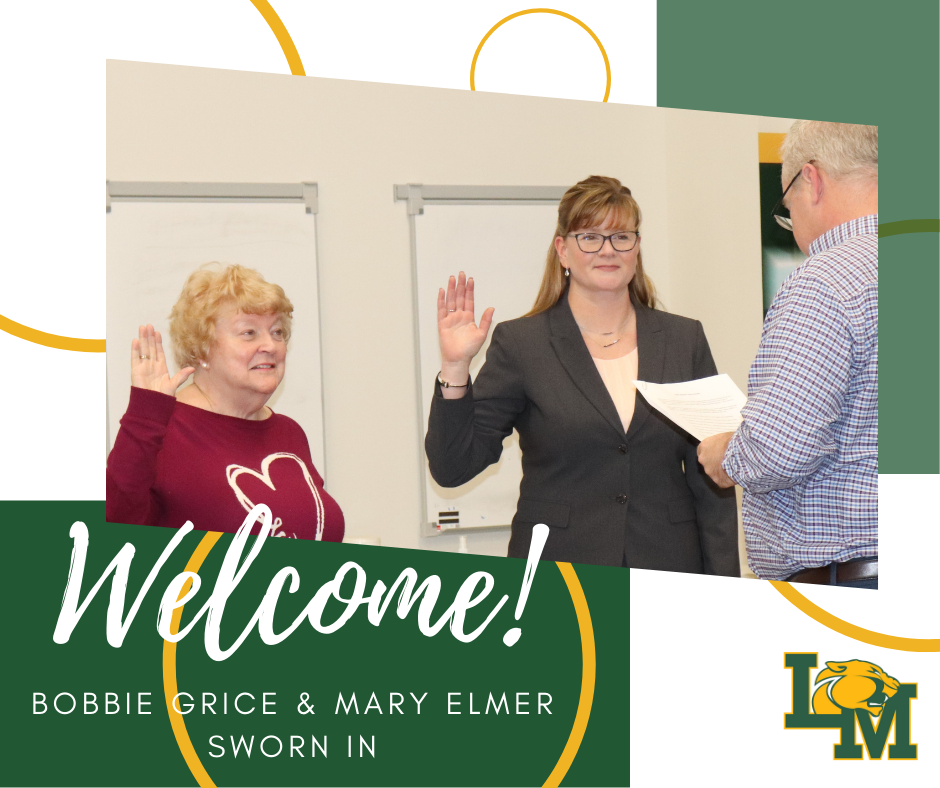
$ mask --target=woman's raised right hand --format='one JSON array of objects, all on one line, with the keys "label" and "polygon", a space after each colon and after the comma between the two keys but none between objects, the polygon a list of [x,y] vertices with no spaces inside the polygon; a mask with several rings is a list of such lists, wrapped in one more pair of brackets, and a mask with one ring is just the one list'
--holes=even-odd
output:
[{"label": "woman's raised right hand", "polygon": [[456,279],[453,275],[449,279],[447,289],[440,288],[438,298],[438,327],[443,365],[467,365],[478,352],[486,340],[492,321],[494,307],[487,308],[482,315],[478,326],[475,322],[474,307],[474,283],[472,278],[467,279],[461,271]]},{"label": "woman's raised right hand", "polygon": [[132,340],[132,351],[131,368],[132,386],[174,396],[177,390],[196,369],[190,366],[182,369],[174,376],[169,376],[160,333],[154,330],[153,325],[139,327],[139,335],[137,339]]}]

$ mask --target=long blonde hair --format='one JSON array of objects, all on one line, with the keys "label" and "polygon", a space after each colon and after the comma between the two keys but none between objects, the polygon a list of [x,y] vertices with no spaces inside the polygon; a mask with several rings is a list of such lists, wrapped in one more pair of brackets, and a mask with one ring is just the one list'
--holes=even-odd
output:
[{"label": "long blonde hair", "polygon": [[[629,189],[615,178],[602,176],[591,176],[568,189],[559,203],[557,226],[548,252],[544,274],[536,301],[526,316],[536,315],[555,305],[565,292],[568,282],[554,243],[555,238],[588,227],[599,226],[612,216],[618,225],[628,226],[635,221],[635,231],[640,231],[641,212]],[[654,286],[644,270],[641,250],[637,255],[636,273],[629,285],[629,292],[635,302],[655,309],[656,298]]]}]

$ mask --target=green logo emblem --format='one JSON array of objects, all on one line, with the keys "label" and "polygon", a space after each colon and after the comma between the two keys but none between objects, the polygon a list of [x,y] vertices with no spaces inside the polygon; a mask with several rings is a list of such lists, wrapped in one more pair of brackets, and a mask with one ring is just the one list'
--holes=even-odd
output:
[{"label": "green logo emblem", "polygon": [[917,759],[917,745],[910,742],[910,701],[917,697],[917,684],[903,684],[872,663],[860,660],[827,663],[825,668],[817,672],[814,682],[815,689],[810,700],[810,671],[817,666],[817,653],[785,653],[785,667],[792,671],[792,712],[785,714],[785,729],[829,728],[841,730],[840,741],[834,745],[834,760],[863,759],[862,746],[856,740],[856,731],[860,731],[869,759],[881,759],[892,727],[895,731],[894,743],[887,746],[889,760]]}]

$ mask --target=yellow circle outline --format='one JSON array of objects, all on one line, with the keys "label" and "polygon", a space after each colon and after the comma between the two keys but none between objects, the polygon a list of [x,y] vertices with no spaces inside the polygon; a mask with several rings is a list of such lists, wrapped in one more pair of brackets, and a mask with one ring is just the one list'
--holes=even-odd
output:
[{"label": "yellow circle outline", "polygon": [[[578,706],[571,732],[557,763],[542,788],[558,788],[575,758],[586,730],[592,707],[596,675],[596,657],[593,627],[587,602],[575,570],[570,563],[556,562],[568,589],[576,612],[582,648],[582,682]],[[176,667],[176,644],[164,640],[162,661],[164,691],[168,714],[175,739],[187,765],[200,788],[217,788],[196,752],[188,733],[183,716],[174,709],[173,700],[178,691]],[[196,573],[222,534],[217,532],[205,533],[183,571]],[[175,610],[171,619],[170,631],[174,634],[178,632],[183,610],[183,605]],[[181,599],[190,586],[189,581],[179,595]]]},{"label": "yellow circle outline", "polygon": [[555,562],[567,586],[574,605],[579,627],[582,649],[582,681],[580,698],[573,726],[567,742],[555,767],[542,788],[557,788],[569,769],[577,753],[584,736],[592,708],[596,677],[596,657],[593,627],[587,602],[575,570],[570,563]]},{"label": "yellow circle outline", "polygon": [[603,102],[607,102],[609,96],[611,84],[611,71],[608,57],[602,43],[594,32],[580,20],[570,14],[553,9],[543,8],[534,8],[517,12],[506,17],[498,22],[488,31],[479,44],[472,59],[470,74],[470,90],[475,92],[475,68],[478,57],[486,41],[500,26],[517,17],[524,15],[538,13],[545,13],[557,15],[573,21],[590,34],[599,48],[604,60],[606,72],[606,87]]},{"label": "yellow circle outline", "polygon": [[[168,714],[175,739],[187,765],[200,788],[216,788],[215,784],[209,776],[194,748],[188,733],[183,716],[173,709],[173,699],[178,691],[176,668],[176,656],[177,644],[164,641],[163,650],[163,682]],[[209,532],[204,535],[183,571],[196,573],[213,547],[222,535],[218,532]],[[174,611],[171,620],[170,631],[175,634],[178,630],[182,615],[183,606]],[[182,597],[189,588],[188,582],[179,596]]]},{"label": "yellow circle outline", "polygon": [[809,600],[790,584],[782,581],[770,581],[774,588],[799,610],[812,619],[840,634],[870,645],[897,650],[916,652],[940,652],[940,639],[927,639],[911,638],[889,635],[868,630],[841,619],[825,610]]},{"label": "yellow circle outline", "polygon": [[27,341],[37,344],[57,349],[81,352],[105,352],[106,346],[106,340],[76,338],[68,337],[47,333],[31,328],[0,315],[0,330]]},{"label": "yellow circle outline", "polygon": [[284,24],[267,0],[250,0],[267,23],[276,37],[286,58],[292,75],[305,76],[305,72],[298,52]]}]

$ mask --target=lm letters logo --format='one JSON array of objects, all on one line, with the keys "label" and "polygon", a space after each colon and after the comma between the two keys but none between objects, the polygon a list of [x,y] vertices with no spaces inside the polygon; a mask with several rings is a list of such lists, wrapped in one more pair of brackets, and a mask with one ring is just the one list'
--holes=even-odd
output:
[{"label": "lm letters logo", "polygon": [[813,683],[815,688],[811,697],[810,670],[817,667],[817,653],[785,653],[785,667],[791,670],[792,712],[785,714],[785,729],[840,729],[840,741],[834,745],[834,760],[858,760],[863,758],[862,747],[855,739],[859,732],[870,759],[882,759],[890,732],[894,728],[894,743],[887,746],[888,760],[909,760],[917,758],[917,744],[911,743],[911,700],[917,698],[917,685],[901,683],[873,663],[855,659],[842,662],[826,661],[826,667],[816,673]]}]

